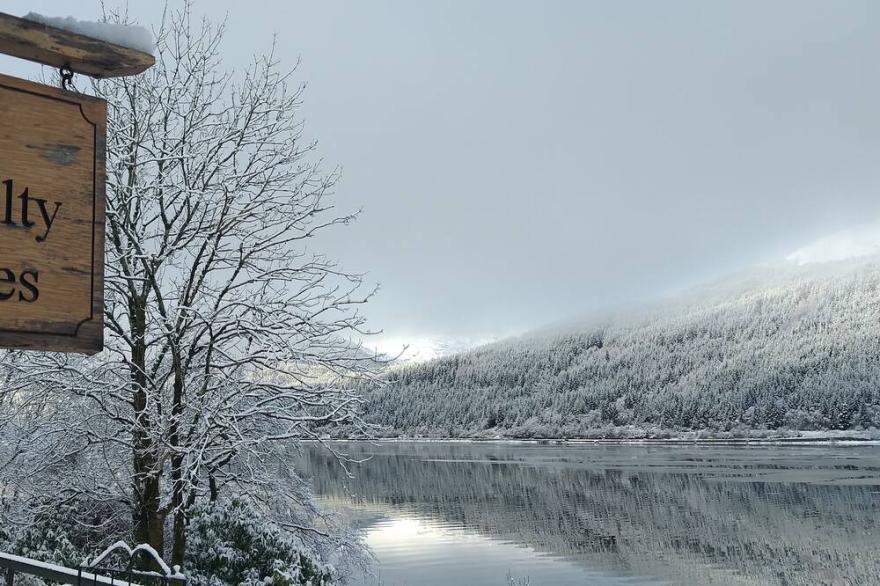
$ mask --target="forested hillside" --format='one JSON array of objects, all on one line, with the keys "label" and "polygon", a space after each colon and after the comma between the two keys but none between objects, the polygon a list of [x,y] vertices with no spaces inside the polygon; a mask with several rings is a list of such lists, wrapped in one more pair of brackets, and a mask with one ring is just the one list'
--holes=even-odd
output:
[{"label": "forested hillside", "polygon": [[415,365],[404,365],[390,370],[386,387],[371,391],[365,409],[374,422],[387,426],[384,435],[559,437],[633,435],[663,435],[670,432],[705,430],[736,435],[754,430],[863,430],[880,427],[880,257],[867,260],[762,269],[694,292],[664,306],[555,333],[541,333],[481,347],[470,352]]}]

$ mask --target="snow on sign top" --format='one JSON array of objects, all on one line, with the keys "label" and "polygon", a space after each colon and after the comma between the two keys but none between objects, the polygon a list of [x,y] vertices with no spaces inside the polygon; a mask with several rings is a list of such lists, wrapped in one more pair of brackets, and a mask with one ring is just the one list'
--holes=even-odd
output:
[{"label": "snow on sign top", "polygon": [[113,23],[79,20],[72,17],[51,17],[31,12],[22,17],[27,20],[97,39],[149,54],[153,54],[155,47],[153,37],[149,30],[141,26],[125,25]]},{"label": "snow on sign top", "polygon": [[131,27],[107,23],[90,23],[77,21],[73,19],[55,19],[30,13],[27,19],[0,12],[0,53],[58,68],[67,67],[76,73],[98,78],[120,77],[140,74],[156,64],[152,53],[153,45],[150,33],[139,27]]}]

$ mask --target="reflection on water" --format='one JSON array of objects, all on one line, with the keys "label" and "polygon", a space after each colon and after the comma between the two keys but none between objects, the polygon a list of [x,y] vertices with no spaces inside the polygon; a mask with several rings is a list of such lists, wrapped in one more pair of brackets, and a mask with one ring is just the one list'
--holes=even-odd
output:
[{"label": "reflection on water", "polygon": [[361,579],[368,584],[380,583],[386,586],[398,586],[413,584],[463,585],[474,584],[507,584],[506,576],[523,581],[527,576],[533,584],[560,584],[581,583],[588,576],[591,584],[628,584],[632,582],[613,578],[566,561],[543,554],[527,547],[495,539],[445,523],[440,523],[422,518],[392,516],[369,527],[365,539],[380,561],[379,576]]},{"label": "reflection on water", "polygon": [[377,558],[378,578],[384,586],[448,584],[507,584],[507,575],[529,578],[533,586],[567,584],[880,584],[880,447],[800,447],[658,446],[435,443],[346,443],[338,445],[354,457],[371,459],[352,468],[354,479],[347,478],[332,456],[317,446],[307,447],[301,465],[312,479],[315,492],[327,506],[343,512],[362,529]]}]

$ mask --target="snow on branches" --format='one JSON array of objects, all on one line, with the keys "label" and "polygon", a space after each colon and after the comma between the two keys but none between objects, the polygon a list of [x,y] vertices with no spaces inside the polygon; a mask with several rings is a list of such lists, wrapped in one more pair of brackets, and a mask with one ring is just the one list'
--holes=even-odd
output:
[{"label": "snow on branches", "polygon": [[270,52],[238,76],[224,70],[219,50],[224,28],[191,22],[189,11],[168,14],[156,37],[156,66],[139,77],[94,82],[93,92],[108,101],[106,351],[92,359],[54,355],[8,355],[5,369],[20,402],[35,405],[27,419],[15,422],[23,442],[19,453],[5,455],[34,479],[67,455],[89,466],[40,480],[67,494],[104,495],[131,504],[134,542],[150,544],[162,553],[169,518],[173,563],[180,564],[184,554],[186,510],[200,499],[212,499],[225,490],[270,500],[287,497],[302,502],[303,489],[296,484],[276,482],[278,468],[286,466],[281,445],[286,440],[317,438],[317,427],[343,424],[364,427],[358,415],[359,396],[352,390],[355,380],[374,377],[376,365],[359,344],[365,321],[358,309],[372,295],[359,274],[349,273],[311,247],[323,230],[350,222],[355,215],[335,212],[330,196],[338,175],[322,170],[313,143],[304,139],[300,110],[303,92]]}]

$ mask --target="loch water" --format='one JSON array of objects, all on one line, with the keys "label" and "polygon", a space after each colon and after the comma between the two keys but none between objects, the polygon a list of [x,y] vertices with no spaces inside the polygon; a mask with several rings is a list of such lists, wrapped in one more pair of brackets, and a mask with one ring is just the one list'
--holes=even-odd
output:
[{"label": "loch water", "polygon": [[346,442],[333,445],[363,463],[350,465],[351,478],[328,451],[317,444],[305,446],[298,465],[310,480],[320,504],[360,531],[373,553],[372,572],[354,577],[354,584],[393,586],[446,586],[527,584],[531,586],[680,584],[761,585],[827,584],[838,585],[880,584],[880,445],[657,445],[436,442]]}]

